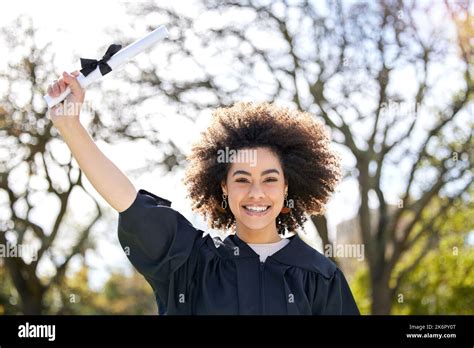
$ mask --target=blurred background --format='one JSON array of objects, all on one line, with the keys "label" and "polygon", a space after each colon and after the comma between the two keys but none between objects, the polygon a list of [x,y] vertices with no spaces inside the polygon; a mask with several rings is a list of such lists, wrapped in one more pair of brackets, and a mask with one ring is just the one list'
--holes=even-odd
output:
[{"label": "blurred background", "polygon": [[43,98],[49,83],[63,72],[80,69],[79,57],[99,59],[111,43],[127,45],[161,25],[166,25],[171,36],[121,69],[110,74],[87,91],[82,120],[103,152],[129,176],[137,189],[142,188],[166,198],[199,229],[222,235],[225,231],[210,231],[202,218],[193,214],[181,181],[190,147],[207,125],[213,109],[240,101],[269,101],[311,112],[331,133],[334,149],[342,155],[344,177],[324,216],[309,216],[301,237],[338,264],[347,277],[362,314],[474,314],[474,214],[473,195],[474,61],[474,4],[468,0],[397,1],[207,0],[121,2],[84,0],[80,2],[50,0],[43,2],[19,0],[0,4],[0,262],[0,314],[155,314],[157,309],[151,288],[129,263],[116,238],[118,215],[93,189],[47,116]]}]

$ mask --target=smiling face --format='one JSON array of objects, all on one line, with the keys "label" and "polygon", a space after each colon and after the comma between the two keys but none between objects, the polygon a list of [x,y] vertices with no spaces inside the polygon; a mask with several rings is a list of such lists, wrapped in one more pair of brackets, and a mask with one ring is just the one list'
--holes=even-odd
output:
[{"label": "smiling face", "polygon": [[227,174],[226,182],[222,184],[223,192],[228,195],[228,201],[229,207],[236,220],[237,233],[254,235],[258,233],[263,238],[256,238],[259,240],[267,240],[272,237],[278,236],[276,229],[276,218],[279,215],[284,203],[284,198],[287,188],[283,171],[280,161],[277,155],[269,149],[261,147],[254,149],[244,149],[247,154],[251,151],[251,156],[240,156],[245,159],[241,161],[233,161]]}]

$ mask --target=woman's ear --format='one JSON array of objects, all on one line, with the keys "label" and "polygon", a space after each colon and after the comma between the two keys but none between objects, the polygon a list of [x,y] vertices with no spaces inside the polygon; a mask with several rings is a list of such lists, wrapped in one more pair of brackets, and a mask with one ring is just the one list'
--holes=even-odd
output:
[{"label": "woman's ear", "polygon": [[227,195],[227,189],[225,181],[222,181],[221,184],[221,188],[223,193]]}]

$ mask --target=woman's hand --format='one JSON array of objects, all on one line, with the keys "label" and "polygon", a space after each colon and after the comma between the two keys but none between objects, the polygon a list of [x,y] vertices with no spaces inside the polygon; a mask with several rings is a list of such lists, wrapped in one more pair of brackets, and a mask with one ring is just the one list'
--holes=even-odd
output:
[{"label": "woman's hand", "polygon": [[67,125],[79,123],[79,117],[81,109],[85,96],[85,91],[79,84],[76,78],[80,73],[76,71],[71,74],[64,72],[59,80],[56,80],[48,86],[47,93],[52,97],[58,97],[68,86],[71,90],[71,92],[62,103],[60,103],[49,110],[49,116],[56,128],[60,128]]}]

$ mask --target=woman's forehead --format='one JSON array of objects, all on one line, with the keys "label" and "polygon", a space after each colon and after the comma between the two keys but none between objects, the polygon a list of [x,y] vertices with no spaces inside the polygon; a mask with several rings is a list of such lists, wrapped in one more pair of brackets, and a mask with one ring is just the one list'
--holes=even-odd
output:
[{"label": "woman's forehead", "polygon": [[281,174],[282,171],[280,161],[276,154],[267,148],[256,148],[254,149],[242,149],[237,152],[234,161],[230,161],[231,165],[229,171],[232,176],[236,171],[245,171],[254,174],[268,174],[272,172],[276,174]]}]

